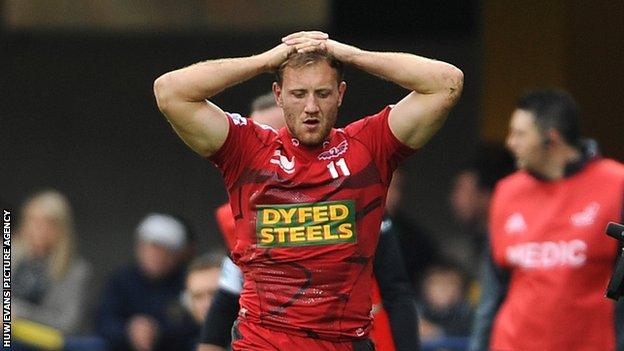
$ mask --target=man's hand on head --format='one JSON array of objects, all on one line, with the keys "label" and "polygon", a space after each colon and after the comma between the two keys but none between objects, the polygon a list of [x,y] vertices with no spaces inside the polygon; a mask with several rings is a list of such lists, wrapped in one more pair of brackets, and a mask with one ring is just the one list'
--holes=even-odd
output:
[{"label": "man's hand on head", "polygon": [[318,31],[300,31],[302,32],[293,33],[282,38],[282,42],[290,47],[297,52],[304,52],[320,50],[326,50],[326,43],[329,37],[326,33]]},{"label": "man's hand on head", "polygon": [[298,52],[303,52],[319,50],[326,50],[325,44],[328,38],[328,34],[318,31],[302,31],[288,35],[282,38],[282,43],[260,55],[264,57],[266,61],[266,65],[269,70],[276,70],[285,61],[291,53]]},{"label": "man's hand on head", "polygon": [[297,52],[305,52],[319,50],[326,51],[340,61],[347,62],[354,55],[360,52],[361,50],[355,47],[329,39],[328,34],[317,31],[304,31],[300,32],[294,33],[282,38],[283,43],[293,48]]},{"label": "man's hand on head", "polygon": [[361,52],[363,52],[359,48],[339,42],[334,40],[328,39],[324,45],[329,54],[330,54],[338,60],[346,64],[350,63],[351,58]]},{"label": "man's hand on head", "polygon": [[295,51],[294,47],[281,43],[275,47],[261,54],[261,55],[265,57],[267,68],[270,70],[274,70],[278,69],[281,64],[287,59],[289,54]]}]

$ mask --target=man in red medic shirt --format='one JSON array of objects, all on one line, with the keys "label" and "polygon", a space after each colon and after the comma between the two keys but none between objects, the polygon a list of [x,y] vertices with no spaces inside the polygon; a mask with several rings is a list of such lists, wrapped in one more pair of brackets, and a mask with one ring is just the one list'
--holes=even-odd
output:
[{"label": "man in red medic shirt", "polygon": [[[369,52],[331,40],[324,32],[296,32],[283,38],[281,44],[263,53],[248,57],[207,61],[165,74],[156,80],[154,87],[158,105],[178,134],[190,148],[215,163],[223,174],[236,222],[237,241],[231,256],[245,273],[240,315],[234,333],[233,350],[349,350],[372,348],[367,338],[371,323],[371,262],[377,242],[387,188],[393,171],[402,160],[424,144],[441,126],[447,114],[459,97],[463,83],[463,72],[449,64],[405,53]],[[341,78],[342,64],[349,64],[408,88],[411,92],[393,107],[387,107],[342,129],[333,129],[346,87]],[[226,113],[207,100],[225,88],[272,70],[277,70],[278,81],[272,85],[278,104],[284,111],[287,127],[276,131],[235,114]]]},{"label": "man in red medic shirt", "polygon": [[539,90],[530,93],[520,99],[511,119],[507,144],[520,170],[497,183],[490,207],[490,260],[482,269],[482,299],[477,311],[470,351],[493,350],[511,350],[534,351],[551,350],[584,351],[598,350],[605,351],[622,350],[622,308],[603,296],[610,277],[617,252],[617,242],[603,234],[608,221],[622,221],[624,186],[624,167],[621,163],[598,157],[596,142],[580,140],[578,107],[569,94],[558,90]]}]

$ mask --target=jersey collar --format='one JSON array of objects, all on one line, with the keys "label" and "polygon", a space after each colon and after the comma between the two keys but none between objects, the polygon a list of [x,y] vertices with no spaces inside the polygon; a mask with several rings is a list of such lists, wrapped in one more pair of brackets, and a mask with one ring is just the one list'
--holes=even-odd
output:
[{"label": "jersey collar", "polygon": [[290,130],[289,132],[288,127],[284,127],[279,130],[278,134],[280,139],[285,145],[289,145],[294,147],[298,149],[312,151],[318,151],[327,149],[332,146],[332,140],[334,140],[337,131],[336,128],[332,128],[328,137],[321,145],[311,147],[301,144],[298,139],[291,135]]}]

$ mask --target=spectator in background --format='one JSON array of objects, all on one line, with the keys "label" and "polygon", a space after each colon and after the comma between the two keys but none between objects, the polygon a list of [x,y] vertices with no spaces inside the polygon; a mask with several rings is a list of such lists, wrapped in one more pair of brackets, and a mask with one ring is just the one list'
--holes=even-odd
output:
[{"label": "spectator in background", "polygon": [[75,235],[72,211],[68,199],[56,190],[47,190],[35,194],[26,201],[22,208],[21,221],[17,234],[13,251],[12,298],[11,310],[13,318],[23,318],[55,328],[65,334],[74,334],[80,331],[84,321],[89,283],[92,276],[91,268],[87,262],[78,256],[76,249]]},{"label": "spectator in background", "polygon": [[203,255],[194,259],[190,264],[187,270],[184,297],[186,306],[199,326],[203,324],[205,318],[214,296],[219,286],[219,280],[221,269],[221,264],[224,257],[223,254],[214,252]]},{"label": "spectator in background", "polygon": [[513,160],[502,144],[492,143],[487,143],[477,147],[477,157],[476,161],[466,166],[456,175],[450,197],[450,201],[453,213],[461,228],[461,232],[468,240],[468,262],[472,263],[468,272],[476,276],[481,258],[487,247],[488,232],[487,228],[488,214],[491,196],[496,182],[514,170]]},{"label": "spectator in background", "polygon": [[437,244],[431,237],[425,228],[413,222],[408,214],[403,209],[409,205],[402,203],[403,195],[404,191],[403,186],[408,175],[403,169],[399,168],[394,173],[388,191],[386,202],[385,213],[382,228],[396,237],[399,242],[405,269],[414,287],[415,291],[420,291],[420,286],[426,270],[439,257],[440,249]]},{"label": "spectator in background", "polygon": [[252,101],[251,108],[250,118],[256,122],[270,126],[275,129],[278,130],[286,125],[282,108],[278,107],[275,101],[275,95],[271,92],[259,96]]},{"label": "spectator in background", "polygon": [[434,340],[444,336],[459,337],[466,337],[470,335],[473,311],[466,294],[469,282],[469,277],[459,266],[450,262],[438,262],[429,267],[425,273],[421,294],[422,298],[419,304],[420,328],[421,338],[423,342]]},{"label": "spectator in background", "polygon": [[617,255],[617,242],[605,236],[604,231],[608,222],[623,220],[624,168],[621,163],[599,157],[596,142],[580,139],[580,115],[578,105],[568,93],[558,90],[539,90],[528,93],[519,100],[511,117],[507,145],[514,156],[518,171],[498,182],[491,202],[489,222],[491,254],[481,273],[483,292],[477,312],[470,350],[524,350],[528,351],[555,350],[624,350],[622,302],[615,304],[603,296]]},{"label": "spectator in background", "polygon": [[195,323],[183,307],[180,298],[184,288],[186,259],[188,254],[191,231],[188,225],[180,219],[171,215],[154,213],[145,217],[136,229],[136,264],[123,268],[109,280],[102,296],[97,321],[97,332],[106,339],[113,350],[157,351],[171,350],[192,350],[198,329]]}]

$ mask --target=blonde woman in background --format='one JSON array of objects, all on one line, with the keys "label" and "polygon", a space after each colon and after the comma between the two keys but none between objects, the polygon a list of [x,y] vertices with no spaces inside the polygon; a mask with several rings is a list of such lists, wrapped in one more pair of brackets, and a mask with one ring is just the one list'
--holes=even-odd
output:
[{"label": "blonde woman in background", "polygon": [[35,194],[25,202],[22,208],[20,225],[15,242],[13,261],[14,268],[12,277],[13,289],[12,313],[14,318],[23,318],[55,328],[65,334],[73,334],[79,331],[86,309],[86,291],[91,275],[91,269],[87,262],[77,256],[75,249],[75,236],[72,212],[67,198],[56,190],[47,190]]}]

